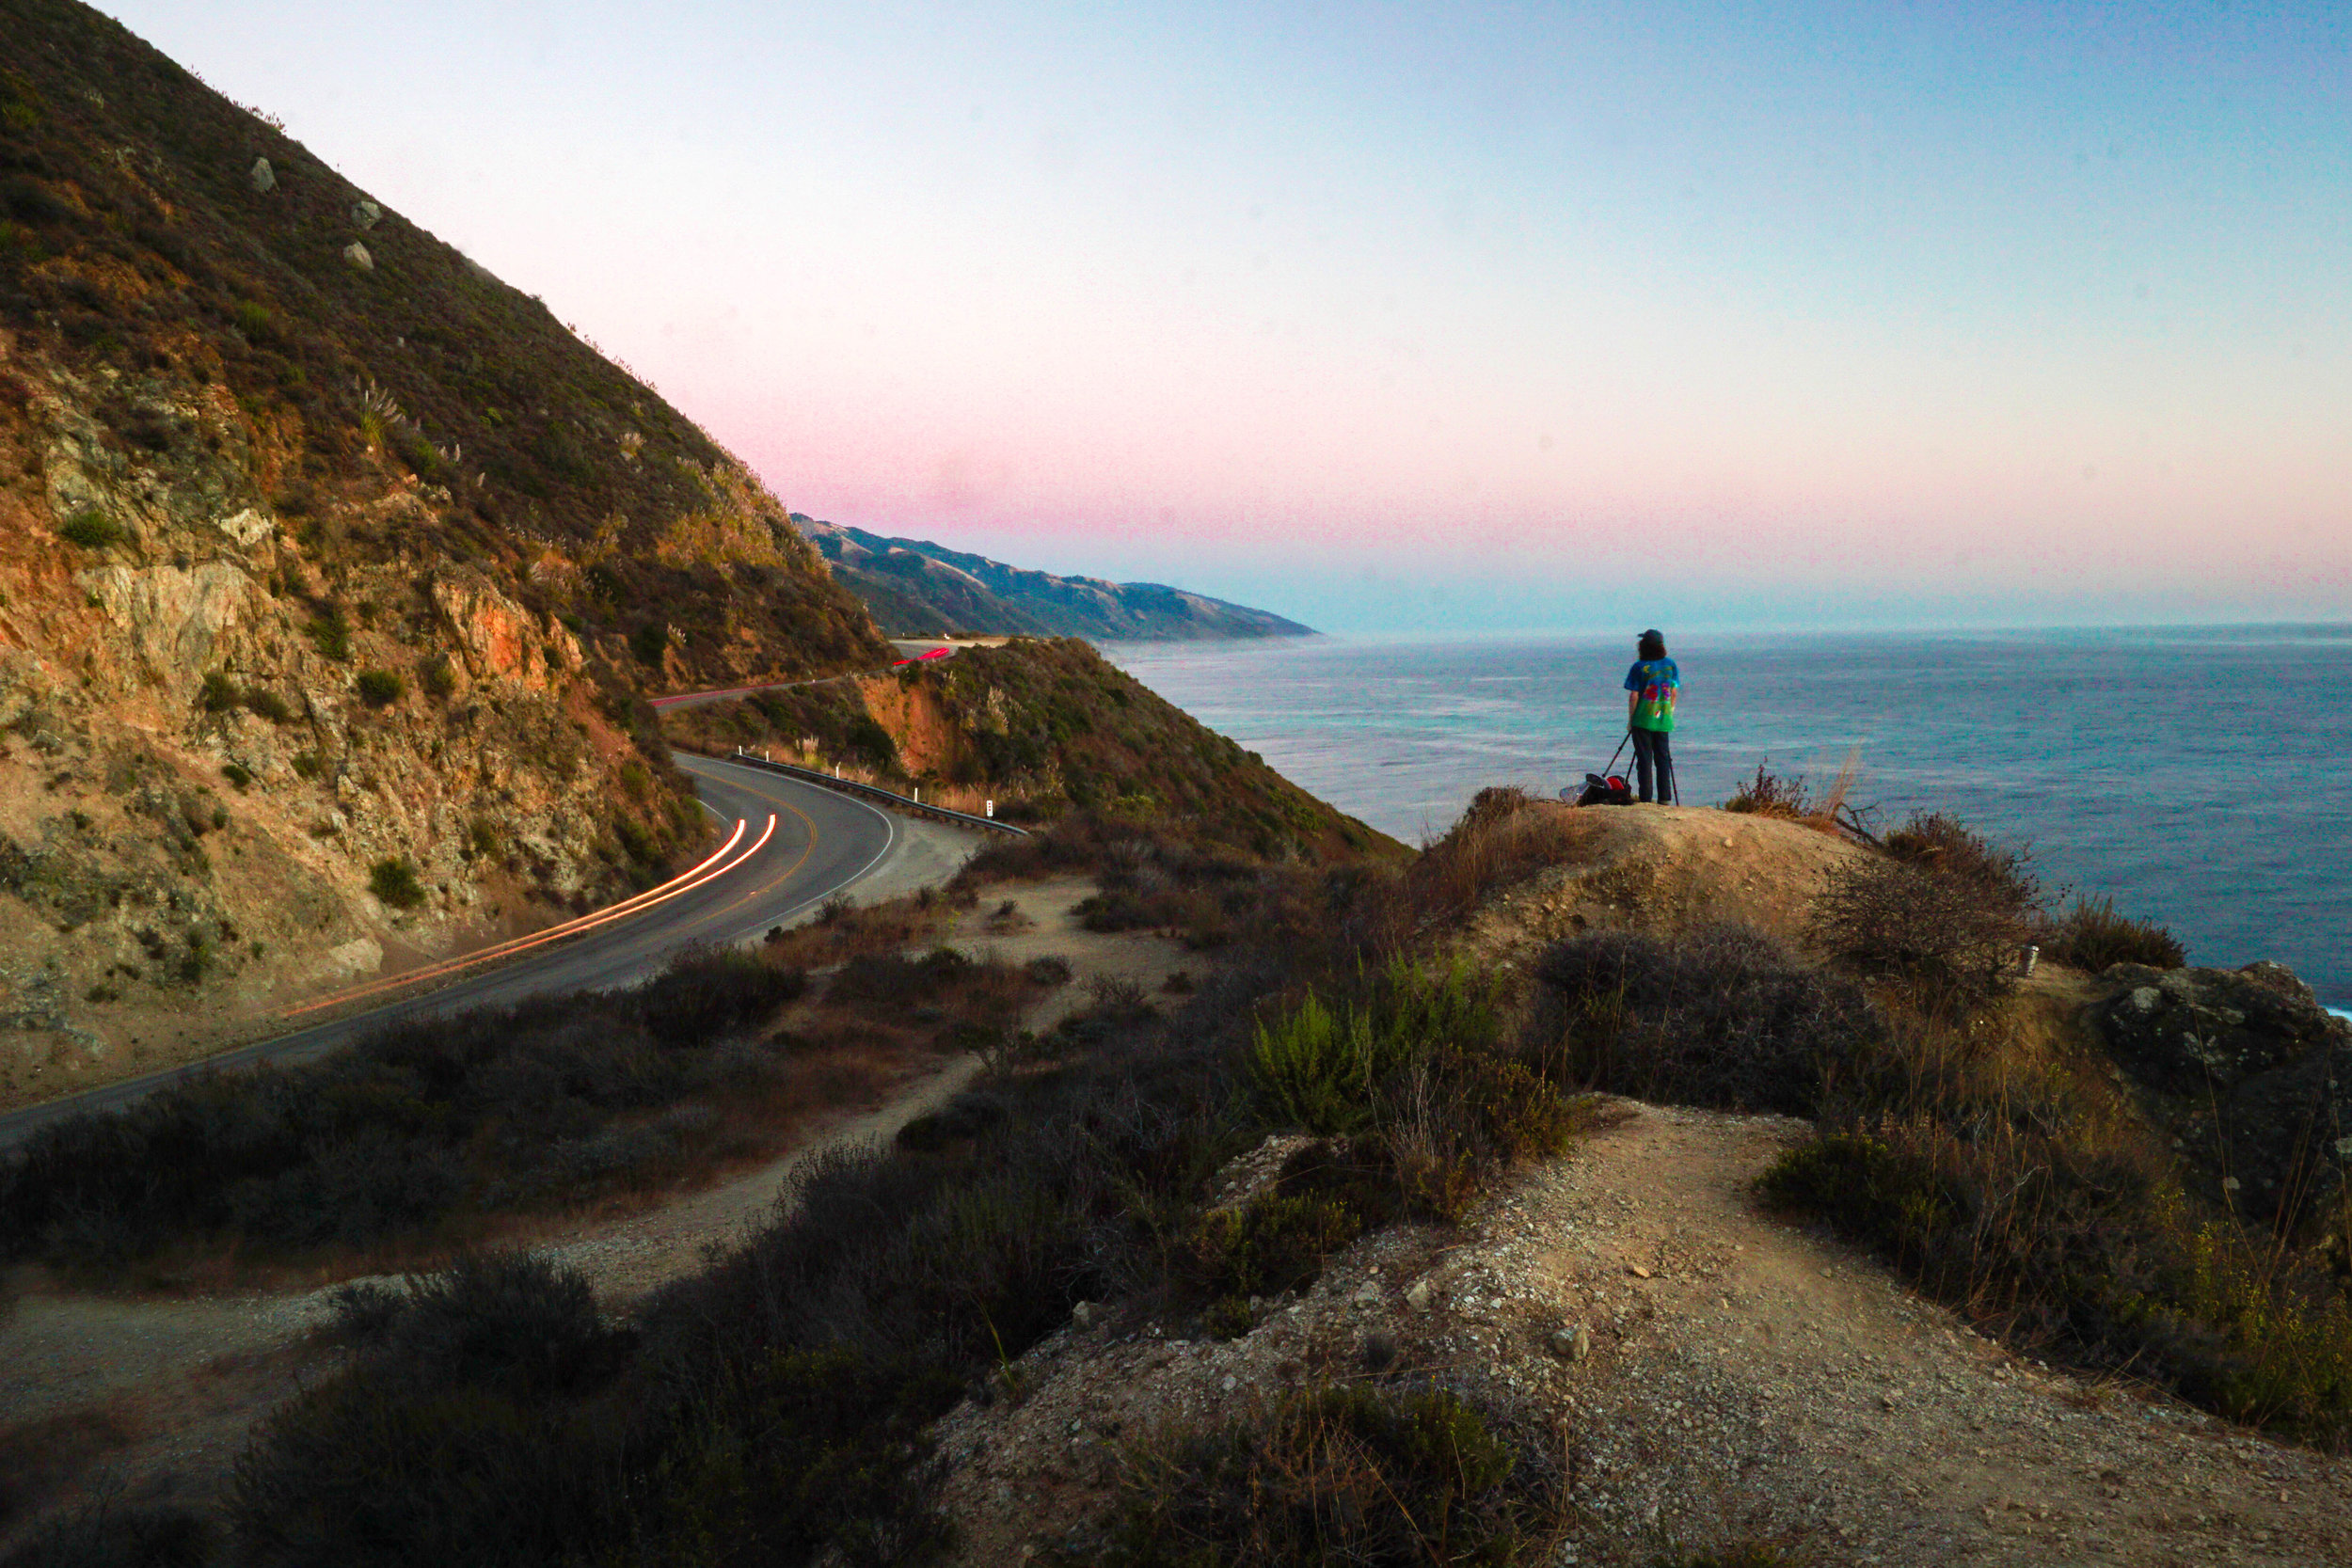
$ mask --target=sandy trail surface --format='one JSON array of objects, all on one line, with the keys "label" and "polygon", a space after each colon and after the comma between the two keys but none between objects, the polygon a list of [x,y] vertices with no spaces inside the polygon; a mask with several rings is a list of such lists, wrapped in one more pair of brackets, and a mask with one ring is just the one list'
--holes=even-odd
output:
[{"label": "sandy trail surface", "polygon": [[1025,1358],[1029,1398],[1015,1407],[962,1405],[943,1423],[944,1449],[958,1465],[947,1497],[967,1536],[962,1563],[1013,1562],[1107,1501],[1121,1468],[1120,1447],[1168,1426],[1222,1418],[1323,1376],[1359,1376],[1367,1336],[1391,1335],[1401,1348],[1392,1379],[1443,1378],[1509,1414],[1560,1466],[1582,1522],[1569,1561],[1650,1564],[1662,1554],[1758,1540],[1803,1549],[1819,1561],[1893,1564],[2216,1563],[2342,1564],[2352,1560],[2352,1464],[2249,1433],[2147,1389],[2050,1371],[1975,1335],[1948,1310],[1915,1298],[1874,1260],[1758,1210],[1750,1183],[1805,1127],[1788,1119],[1635,1106],[1625,1122],[1586,1139],[1570,1157],[1529,1169],[1484,1203],[1461,1235],[1397,1227],[1358,1243],[1300,1299],[1232,1342],[1173,1340],[1149,1321],[1110,1313],[1061,1331]]},{"label": "sandy trail surface", "polygon": [[[200,1503],[216,1497],[253,1425],[280,1402],[339,1366],[342,1353],[318,1333],[331,1322],[333,1284],[310,1290],[207,1296],[113,1297],[43,1290],[36,1283],[0,1322],[0,1449],[11,1428],[38,1447],[51,1429],[103,1449],[77,1489],[119,1484],[123,1500]],[[619,1310],[646,1291],[702,1266],[710,1249],[731,1245],[771,1220],[798,1164],[823,1149],[887,1142],[904,1123],[941,1106],[977,1074],[979,1059],[968,1054],[923,1059],[879,1101],[814,1126],[793,1148],[771,1162],[626,1217],[540,1227],[538,1244],[588,1275],[608,1310]],[[1048,955],[1069,962],[1073,977],[1033,1006],[1023,1024],[1042,1031],[1092,1000],[1092,982],[1111,978],[1155,990],[1185,959],[1179,944],[1152,934],[1086,932],[1071,911],[1094,890],[1089,880],[1069,878],[995,888],[977,910],[959,912],[940,938],[977,958],[989,953],[1014,964]],[[878,888],[860,887],[867,900],[900,894],[955,869],[956,862],[938,856]],[[0,1519],[0,1550],[31,1521]]]}]

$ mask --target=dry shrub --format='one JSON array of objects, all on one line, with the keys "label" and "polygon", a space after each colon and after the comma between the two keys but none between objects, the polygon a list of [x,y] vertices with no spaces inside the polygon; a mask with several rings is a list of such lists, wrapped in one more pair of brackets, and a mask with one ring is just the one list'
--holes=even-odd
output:
[{"label": "dry shrub", "polygon": [[1772,771],[1769,760],[1759,763],[1753,778],[1740,783],[1721,809],[1730,813],[1769,816],[1796,822],[1836,836],[1861,832],[1859,823],[1846,807],[1859,772],[1859,749],[1850,749],[1829,788],[1818,800],[1812,796],[1803,774],[1781,775]]},{"label": "dry shrub", "polygon": [[743,1037],[803,987],[802,975],[761,956],[693,950],[636,990],[553,997],[390,1025],[349,1050],[312,1063],[201,1076],[163,1089],[123,1111],[76,1116],[43,1129],[0,1172],[0,1257],[40,1258],[74,1271],[119,1269],[169,1249],[205,1248],[257,1259],[387,1245],[462,1243],[495,1213],[543,1211],[644,1190],[772,1145],[805,1106],[818,1069],[787,1061],[787,1050]]},{"label": "dry shrub", "polygon": [[1804,965],[1765,935],[1741,927],[1715,925],[1666,939],[1630,930],[1588,933],[1565,940],[1545,954],[1535,969],[1541,986],[1529,1032],[1530,1046],[1552,1063],[1550,1073],[1563,1082],[1646,1100],[1809,1116],[1818,1108],[1823,1086],[1846,1071],[1866,1069],[1883,1043],[1885,1025],[1856,985]]},{"label": "dry shrub", "polygon": [[1834,867],[1816,908],[1812,936],[1824,951],[1865,974],[1901,982],[1931,1007],[1971,1010],[2006,992],[2015,982],[2022,947],[2037,927],[2040,893],[2026,852],[1999,849],[1947,816],[1923,813],[1886,837],[1884,852]]},{"label": "dry shrub", "polygon": [[2197,1208],[2182,1191],[2169,1144],[2107,1078],[2108,1062],[2033,1025],[2025,1002],[1960,1021],[1897,1010],[1879,1071],[1841,1079],[1822,1110],[1818,1139],[1786,1155],[1758,1182],[1768,1197],[1819,1213],[1885,1253],[1924,1289],[1995,1329],[2103,1367],[2130,1368],[2224,1414],[2333,1448],[2352,1443],[2352,1304],[2320,1247],[2302,1251]]},{"label": "dry shrub", "polygon": [[126,1506],[110,1497],[49,1521],[22,1540],[0,1561],[7,1568],[201,1568],[214,1559],[215,1531],[210,1523],[183,1508]]},{"label": "dry shrub", "polygon": [[1386,954],[1400,951],[1426,932],[1459,922],[1496,892],[1554,865],[1575,861],[1581,851],[1589,828],[1573,808],[1538,799],[1515,785],[1481,789],[1462,816],[1443,836],[1424,844],[1421,855],[1401,870],[1369,866],[1359,870],[1348,887],[1347,935],[1359,951]]},{"label": "dry shrub", "polygon": [[1782,775],[1772,771],[1768,758],[1758,764],[1754,779],[1741,781],[1721,809],[1731,813],[1770,816],[1785,819],[1800,819],[1812,816],[1814,810],[1803,774]]},{"label": "dry shrub", "polygon": [[1128,1568],[1180,1568],[1211,1561],[1233,1568],[1283,1568],[1308,1562],[1342,1562],[1395,1568],[1542,1562],[1565,1536],[1567,1521],[1561,1498],[1532,1455],[1519,1454],[1475,1409],[1441,1387],[1391,1395],[1355,1386],[1327,1386],[1286,1398],[1256,1415],[1207,1432],[1169,1432],[1133,1452],[1113,1519],[1098,1539],[1050,1560]]},{"label": "dry shrub", "polygon": [[80,1407],[0,1427],[0,1529],[37,1511],[104,1456],[133,1442],[139,1433],[120,1411],[104,1405]]},{"label": "dry shrub", "polygon": [[812,922],[788,928],[775,927],[769,931],[763,947],[772,960],[782,965],[815,970],[863,957],[895,954],[935,935],[950,914],[946,903],[935,900],[927,906],[912,896],[861,907],[837,895],[820,907]]},{"label": "dry shrub", "polygon": [[2153,923],[2136,920],[2118,911],[2110,896],[2094,900],[2079,897],[2064,916],[2050,925],[2040,937],[2044,958],[2095,974],[2117,963],[2140,964],[2158,969],[2179,968],[2188,961],[2185,946],[2168,928]]}]

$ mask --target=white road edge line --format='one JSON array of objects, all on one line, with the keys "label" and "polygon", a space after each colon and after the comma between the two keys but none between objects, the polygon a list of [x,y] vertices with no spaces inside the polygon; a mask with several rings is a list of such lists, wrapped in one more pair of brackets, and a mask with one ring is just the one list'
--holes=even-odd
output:
[{"label": "white road edge line", "polygon": [[[868,811],[882,820],[886,834],[884,846],[854,874],[826,892],[787,909],[780,914],[767,916],[731,937],[720,939],[724,942],[739,942],[763,932],[766,928],[785,923],[839,893],[848,891],[866,876],[896,847],[896,816],[848,792],[824,791],[831,798],[850,801]],[[774,780],[785,776],[747,767],[746,771],[765,780]],[[730,758],[697,757],[703,762],[741,766]],[[816,788],[819,786],[802,784],[803,788]]]}]

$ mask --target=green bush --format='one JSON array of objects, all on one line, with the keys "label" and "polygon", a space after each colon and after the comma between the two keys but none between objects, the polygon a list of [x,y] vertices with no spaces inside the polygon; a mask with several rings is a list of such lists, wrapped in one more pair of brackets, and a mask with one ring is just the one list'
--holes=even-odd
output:
[{"label": "green bush", "polygon": [[666,654],[670,641],[667,626],[660,622],[648,622],[636,626],[628,636],[628,646],[634,657],[642,663],[651,667],[660,667]]},{"label": "green bush", "polygon": [[445,656],[438,656],[419,665],[419,679],[421,689],[434,698],[445,700],[455,692],[458,683],[456,672],[451,660]]},{"label": "green bush", "polygon": [[1374,1086],[1400,1063],[1385,1055],[1368,1012],[1352,1006],[1336,1015],[1311,992],[1295,1009],[1271,1026],[1261,1025],[1256,1032],[1248,1062],[1253,1081],[1274,1117],[1323,1135],[1344,1135],[1369,1126],[1374,1111],[1371,1097]]},{"label": "green bush", "polygon": [[224,765],[221,770],[224,778],[240,791],[246,789],[253,781],[254,776],[250,770],[236,763],[231,762]]},{"label": "green bush", "polygon": [[224,673],[216,671],[208,673],[203,676],[198,698],[199,706],[206,712],[216,713],[227,711],[239,705],[243,700],[243,694],[237,683]]},{"label": "green bush", "polygon": [[370,890],[378,900],[394,909],[406,910],[418,907],[425,901],[426,893],[419,880],[414,863],[404,858],[386,858],[375,863],[371,870]]},{"label": "green bush", "polygon": [[1442,1046],[1490,1050],[1500,1030],[1490,990],[1475,981],[1464,966],[1433,975],[1401,960],[1389,969],[1369,1001],[1334,1012],[1314,993],[1276,1022],[1257,1028],[1248,1060],[1252,1080],[1274,1118],[1326,1135],[1350,1135],[1373,1124],[1375,1091],[1400,1072],[1428,1058]]},{"label": "green bush", "polygon": [[1941,1188],[1927,1162],[1899,1152],[1879,1140],[1856,1133],[1825,1136],[1787,1151],[1756,1180],[1757,1191],[1774,1204],[1833,1217],[1841,1228],[1915,1267],[1931,1257],[1960,1208]]},{"label": "green bush", "polygon": [[2184,944],[2163,926],[2136,920],[2118,912],[2110,896],[2095,900],[2080,899],[2041,937],[2045,958],[2095,974],[2117,963],[2141,964],[2159,969],[2181,968],[2188,959]]},{"label": "green bush", "polygon": [[324,769],[323,760],[314,752],[305,751],[296,753],[291,760],[291,766],[297,775],[306,780],[315,779]]},{"label": "green bush", "polygon": [[243,696],[244,704],[249,711],[272,723],[282,724],[292,721],[294,716],[293,710],[283,698],[276,692],[265,689],[249,687],[245,689]]},{"label": "green bush", "polygon": [[322,657],[337,662],[347,661],[351,656],[350,628],[347,620],[339,607],[309,623],[307,630],[316,649]]},{"label": "green bush", "polygon": [[1188,1261],[1197,1284],[1215,1296],[1236,1298],[1277,1295],[1304,1287],[1319,1276],[1326,1259],[1353,1241],[1363,1230],[1364,1219],[1342,1202],[1325,1196],[1288,1196],[1265,1195],[1237,1208],[1214,1209],[1200,1216],[1187,1242]]},{"label": "green bush", "polygon": [[405,692],[405,682],[397,673],[382,669],[370,669],[360,673],[357,678],[356,689],[359,696],[371,706],[380,708],[397,702]]},{"label": "green bush", "polygon": [[85,509],[58,526],[57,532],[67,541],[87,549],[102,549],[120,542],[125,532],[114,520],[96,508]]}]

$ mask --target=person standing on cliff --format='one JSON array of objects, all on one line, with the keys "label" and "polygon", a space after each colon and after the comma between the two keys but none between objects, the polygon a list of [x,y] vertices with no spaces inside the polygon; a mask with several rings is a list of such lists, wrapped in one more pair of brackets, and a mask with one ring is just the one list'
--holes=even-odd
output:
[{"label": "person standing on cliff", "polygon": [[1670,742],[1680,685],[1678,667],[1667,655],[1662,632],[1652,628],[1640,635],[1636,658],[1624,682],[1628,697],[1629,728],[1635,753],[1639,801],[1652,802],[1654,780],[1658,803],[1677,802]]}]

